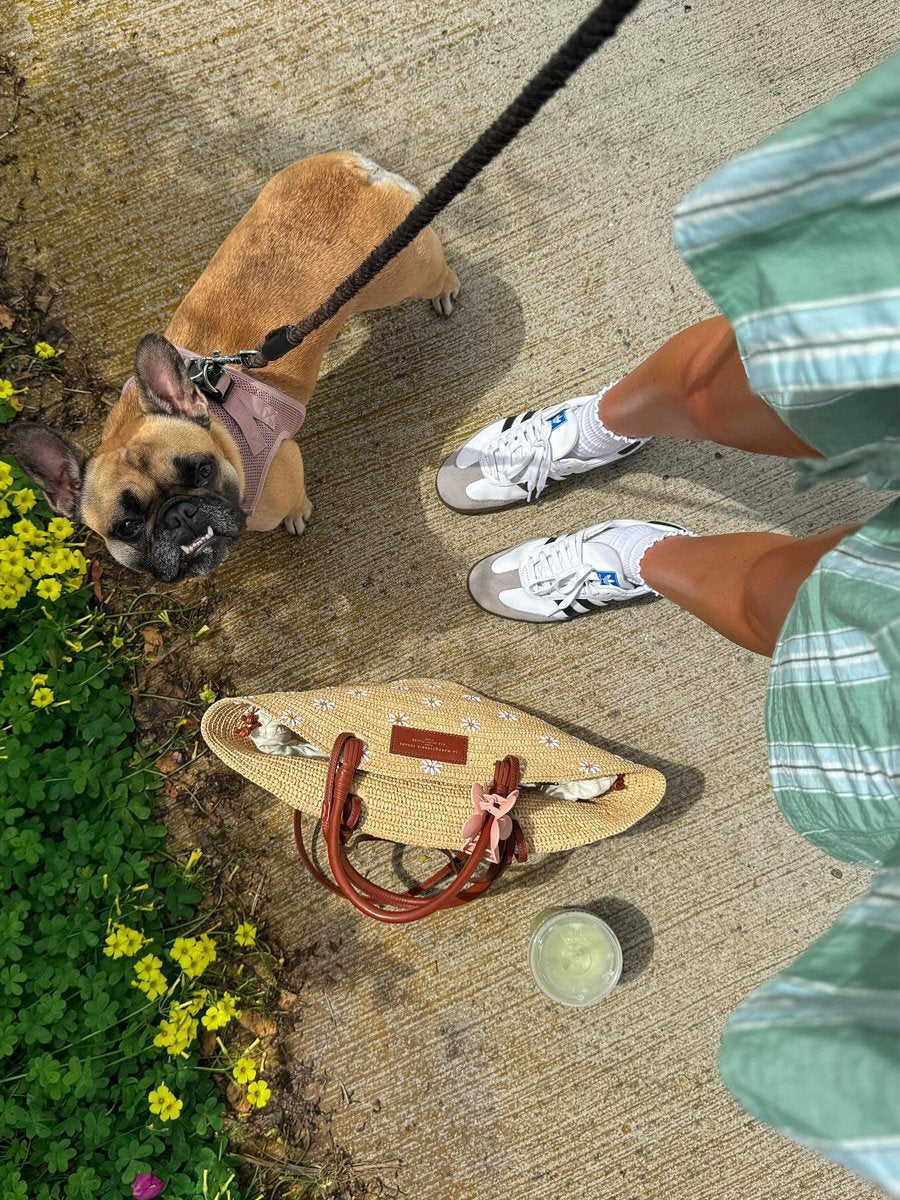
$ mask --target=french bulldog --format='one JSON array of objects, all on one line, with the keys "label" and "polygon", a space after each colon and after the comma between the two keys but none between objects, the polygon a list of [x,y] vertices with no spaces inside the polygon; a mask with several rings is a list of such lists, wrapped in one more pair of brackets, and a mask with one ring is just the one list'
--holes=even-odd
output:
[{"label": "french bulldog", "polygon": [[[244,531],[271,531],[281,524],[292,534],[302,534],[311,516],[300,449],[285,433],[266,466],[264,481],[249,489],[242,433],[191,383],[182,349],[200,357],[222,347],[226,352],[255,346],[266,331],[313,310],[407,214],[421,193],[402,178],[353,153],[335,152],[302,159],[276,174],[227,237],[177,309],[164,335],[149,332],[138,342],[133,372],[107,418],[98,450],[89,457],[65,436],[37,423],[19,423],[10,430],[8,448],[57,512],[82,522],[102,537],[116,561],[168,583],[203,575],[220,565]],[[283,358],[256,372],[235,372],[239,384],[252,400],[270,426],[280,404],[302,415],[314,389],[323,353],[352,314],[387,307],[412,297],[430,301],[439,315],[450,316],[459,292],[459,279],[447,265],[438,235],[429,227],[331,320]]]}]

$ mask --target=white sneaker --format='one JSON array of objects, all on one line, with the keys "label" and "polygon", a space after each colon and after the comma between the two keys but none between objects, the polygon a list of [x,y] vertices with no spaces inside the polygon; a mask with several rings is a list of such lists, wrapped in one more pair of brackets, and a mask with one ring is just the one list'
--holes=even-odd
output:
[{"label": "white sneaker", "polygon": [[594,458],[576,454],[580,434],[579,413],[588,404],[596,405],[602,392],[592,396],[578,397],[563,404],[527,411],[496,421],[485,427],[445,460],[438,472],[436,483],[439,496],[449,507],[462,512],[495,511],[537,497],[551,480],[560,480],[618,461],[642,448],[650,439],[629,439],[609,434],[609,450]]},{"label": "white sneaker", "polygon": [[483,559],[474,565],[468,577],[468,591],[477,604],[488,612],[511,619],[535,622],[561,621],[596,611],[614,602],[655,594],[640,575],[640,563],[646,550],[657,541],[672,536],[692,536],[688,530],[668,523],[621,520],[596,525],[565,536],[536,539]]}]

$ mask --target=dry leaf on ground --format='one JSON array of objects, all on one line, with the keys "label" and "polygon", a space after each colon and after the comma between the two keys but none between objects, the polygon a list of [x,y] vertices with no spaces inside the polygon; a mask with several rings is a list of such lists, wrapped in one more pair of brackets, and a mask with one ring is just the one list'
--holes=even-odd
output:
[{"label": "dry leaf on ground", "polygon": [[144,649],[145,656],[151,660],[157,659],[161,653],[164,645],[161,632],[157,626],[148,626],[143,629]]},{"label": "dry leaf on ground", "polygon": [[156,760],[156,767],[159,772],[165,775],[170,774],[183,764],[185,760],[185,756],[183,752],[176,750],[172,750],[165,753]]}]

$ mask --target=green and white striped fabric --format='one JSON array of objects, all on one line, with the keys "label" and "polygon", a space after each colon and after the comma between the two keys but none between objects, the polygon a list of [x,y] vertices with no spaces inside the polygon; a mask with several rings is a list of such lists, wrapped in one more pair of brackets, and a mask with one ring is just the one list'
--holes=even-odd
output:
[{"label": "green and white striped fabric", "polygon": [[[900,793],[900,501],[896,501],[824,557],[801,588],[778,640],[770,675],[766,711],[771,777],[780,811],[800,834],[837,858],[880,871],[872,889],[794,964],[750,996],[726,1024],[719,1064],[731,1092],[759,1119],[900,1197]],[[900,488],[900,55],[893,55],[844,94],[807,114],[699,186],[677,207],[675,241],[695,275],[732,322],[751,385],[790,427],[825,457],[798,463],[798,488],[839,476],[856,476],[873,489]]]},{"label": "green and white striped fabric", "polygon": [[[897,1167],[900,1138],[900,869],[880,871],[869,891],[842,913],[836,923],[789,967],[753,993],[730,1018],[720,1051],[719,1068],[732,1094],[746,1108],[790,1138],[871,1180],[891,1196],[900,1195]],[[860,1102],[860,1098],[874,1097],[876,1087],[878,1102]]]}]

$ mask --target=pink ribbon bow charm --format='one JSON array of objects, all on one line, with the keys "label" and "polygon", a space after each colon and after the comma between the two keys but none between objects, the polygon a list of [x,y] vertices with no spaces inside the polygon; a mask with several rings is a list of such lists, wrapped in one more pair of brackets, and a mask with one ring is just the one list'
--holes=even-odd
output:
[{"label": "pink ribbon bow charm", "polygon": [[472,790],[473,814],[464,824],[461,835],[463,842],[463,853],[472,854],[482,829],[484,814],[494,817],[486,860],[495,864],[499,862],[499,850],[501,842],[505,841],[512,834],[512,819],[507,815],[516,803],[519,795],[519,789],[513,790],[506,798],[489,792],[489,786],[475,783]]}]

